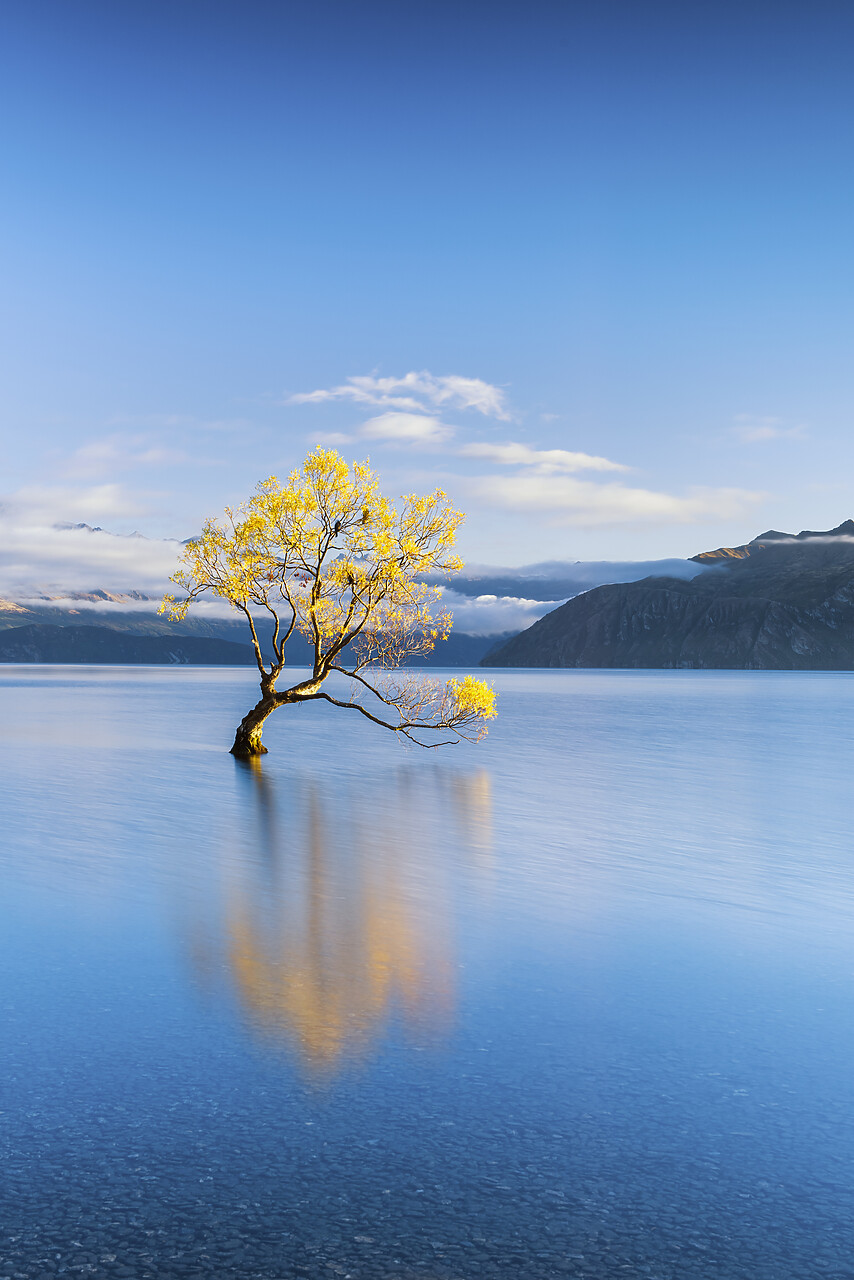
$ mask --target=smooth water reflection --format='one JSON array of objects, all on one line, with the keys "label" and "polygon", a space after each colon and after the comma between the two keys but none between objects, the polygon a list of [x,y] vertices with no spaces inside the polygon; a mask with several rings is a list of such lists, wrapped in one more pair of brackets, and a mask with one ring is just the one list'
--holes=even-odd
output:
[{"label": "smooth water reflection", "polygon": [[498,673],[502,715],[481,747],[419,755],[333,711],[280,717],[268,730],[271,753],[257,769],[237,764],[225,751],[253,684],[248,671],[8,668],[0,670],[0,760],[3,784],[0,917],[4,1070],[0,1079],[0,1276],[188,1277],[542,1280],[560,1276],[789,1280],[854,1276],[854,1079],[854,844],[851,797],[854,768],[854,678],[843,675],[578,672]]},{"label": "smooth water reflection", "polygon": [[437,843],[436,806],[450,804],[464,846],[477,858],[487,856],[490,843],[490,780],[485,770],[456,776],[433,770],[429,793],[400,771],[385,780],[381,797],[360,786],[316,777],[290,787],[254,762],[238,765],[246,804],[223,864],[223,918],[196,935],[193,960],[204,980],[224,969],[248,1023],[270,1041],[282,1040],[295,1051],[306,1073],[322,1079],[362,1058],[396,1012],[419,1039],[442,1039],[452,1022],[455,1002],[455,953],[447,878]]}]

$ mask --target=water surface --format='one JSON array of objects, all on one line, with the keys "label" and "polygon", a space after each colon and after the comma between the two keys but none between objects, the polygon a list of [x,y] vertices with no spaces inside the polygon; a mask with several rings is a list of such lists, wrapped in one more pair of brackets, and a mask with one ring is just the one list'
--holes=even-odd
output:
[{"label": "water surface", "polygon": [[334,708],[283,709],[264,732],[272,753],[253,769],[227,755],[234,725],[255,695],[247,670],[46,667],[0,667],[0,756],[3,776],[0,929],[3,1070],[0,1076],[0,1277],[333,1277],[464,1280],[633,1277],[774,1280],[854,1277],[854,1085],[852,1081],[854,676],[792,673],[496,672],[501,714],[485,743],[433,752],[404,751],[391,736]]}]

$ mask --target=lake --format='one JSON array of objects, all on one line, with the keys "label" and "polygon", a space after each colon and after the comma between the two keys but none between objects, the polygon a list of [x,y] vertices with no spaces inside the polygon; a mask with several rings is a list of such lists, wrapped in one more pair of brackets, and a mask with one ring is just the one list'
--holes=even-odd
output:
[{"label": "lake", "polygon": [[0,750],[3,773],[0,932],[3,1068],[0,1077],[0,1276],[392,1280],[546,1280],[550,1277],[785,1280],[854,1276],[854,674],[575,671],[495,672],[500,714],[485,742],[433,751],[404,750],[391,735],[334,707],[283,708],[264,729],[270,754],[255,768],[228,755],[235,725],[257,695],[247,669],[0,667]]}]

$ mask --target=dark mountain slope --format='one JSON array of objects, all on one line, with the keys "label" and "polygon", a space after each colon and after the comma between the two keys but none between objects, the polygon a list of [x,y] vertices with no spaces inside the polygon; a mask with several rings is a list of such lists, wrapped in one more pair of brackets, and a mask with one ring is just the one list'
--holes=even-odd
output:
[{"label": "dark mountain slope", "polygon": [[500,666],[854,670],[854,522],[849,521],[826,533],[807,531],[796,536],[772,531],[739,548],[703,553],[694,559],[710,566],[691,581],[651,577],[640,582],[599,587],[575,598],[488,655],[481,665]]},{"label": "dark mountain slope", "polygon": [[0,663],[37,663],[175,665],[255,665],[252,646],[222,640],[189,636],[142,635],[116,631],[107,627],[73,626],[62,627],[46,624],[27,626],[0,631]]},{"label": "dark mountain slope", "polygon": [[[255,665],[254,652],[249,644],[205,636],[182,634],[139,634],[104,626],[57,625],[41,623],[0,629],[0,662],[126,664]],[[425,658],[413,660],[415,666],[476,667],[481,658],[497,641],[507,639],[452,633],[446,641],[438,641],[433,652]],[[291,667],[311,666],[313,651],[304,637],[295,634],[287,644],[287,657]],[[237,628],[231,632],[243,637],[244,628]],[[266,631],[262,636],[262,648],[267,647]]]}]

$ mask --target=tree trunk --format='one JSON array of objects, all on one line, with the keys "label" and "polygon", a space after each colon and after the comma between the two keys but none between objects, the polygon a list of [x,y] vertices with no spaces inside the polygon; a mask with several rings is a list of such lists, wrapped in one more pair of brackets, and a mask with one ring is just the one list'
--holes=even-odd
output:
[{"label": "tree trunk", "polygon": [[277,705],[275,698],[265,696],[243,719],[237,728],[231,754],[244,759],[268,753],[267,748],[262,744],[261,737],[264,722]]}]

